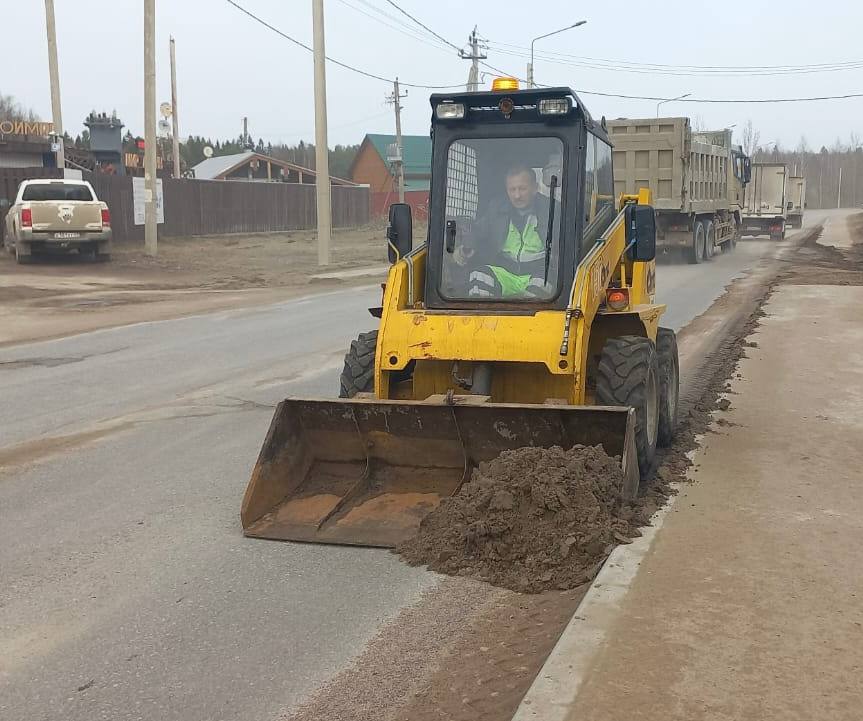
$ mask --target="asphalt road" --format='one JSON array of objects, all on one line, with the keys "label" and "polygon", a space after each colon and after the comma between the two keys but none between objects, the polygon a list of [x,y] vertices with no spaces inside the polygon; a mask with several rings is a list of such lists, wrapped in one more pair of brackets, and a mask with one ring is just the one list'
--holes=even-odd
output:
[{"label": "asphalt road", "polygon": [[[0,719],[182,719],[274,719],[355,657],[379,627],[436,581],[431,573],[406,567],[387,551],[254,541],[242,537],[238,516],[240,500],[276,402],[286,395],[336,395],[344,348],[353,336],[375,325],[364,309],[379,300],[379,288],[369,286],[274,305],[100,331],[59,340],[0,349]],[[678,329],[709,307],[732,279],[754,265],[773,246],[765,240],[746,240],[735,251],[698,266],[661,264],[658,273],[659,301],[670,304],[666,324]]]}]

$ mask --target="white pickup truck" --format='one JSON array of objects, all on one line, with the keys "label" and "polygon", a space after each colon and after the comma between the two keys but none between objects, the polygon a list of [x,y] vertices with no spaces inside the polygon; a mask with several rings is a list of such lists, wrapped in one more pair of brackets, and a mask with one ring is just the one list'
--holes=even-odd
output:
[{"label": "white pickup truck", "polygon": [[112,239],[110,213],[107,204],[98,200],[91,184],[82,180],[36,179],[23,181],[20,185],[14,203],[9,208],[5,222],[4,247],[14,255],[18,263],[27,263],[40,253],[55,251],[73,251],[94,261],[106,261],[110,259]]}]

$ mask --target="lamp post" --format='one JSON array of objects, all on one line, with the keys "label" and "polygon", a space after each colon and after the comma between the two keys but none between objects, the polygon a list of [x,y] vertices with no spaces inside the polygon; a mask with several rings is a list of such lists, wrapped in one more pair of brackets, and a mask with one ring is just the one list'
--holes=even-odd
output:
[{"label": "lamp post", "polygon": [[586,24],[587,20],[581,20],[568,26],[534,38],[531,42],[531,51],[530,62],[528,66],[527,73],[528,87],[532,88],[535,87],[534,78],[534,45],[536,41],[555,35],[580,26]]},{"label": "lamp post", "polygon": [[683,99],[689,97],[692,93],[687,93],[677,97],[669,99],[663,100],[657,103],[656,110],[656,117],[658,118],[660,114],[660,108],[663,104]]}]

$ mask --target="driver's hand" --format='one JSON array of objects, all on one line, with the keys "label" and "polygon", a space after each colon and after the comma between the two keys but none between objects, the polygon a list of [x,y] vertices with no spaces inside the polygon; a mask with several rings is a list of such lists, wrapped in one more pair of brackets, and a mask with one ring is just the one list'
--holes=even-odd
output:
[{"label": "driver's hand", "polygon": [[454,251],[453,255],[456,263],[461,266],[465,266],[474,253],[474,249],[468,249],[462,246],[458,246]]}]

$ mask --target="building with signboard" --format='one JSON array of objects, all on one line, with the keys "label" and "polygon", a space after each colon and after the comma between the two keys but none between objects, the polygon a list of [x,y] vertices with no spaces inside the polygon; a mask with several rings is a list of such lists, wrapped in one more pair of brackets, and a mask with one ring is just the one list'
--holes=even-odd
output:
[{"label": "building with signboard", "polygon": [[0,119],[0,167],[14,168],[35,167],[56,167],[55,155],[52,151],[50,136],[53,129],[52,124],[35,121]]}]

